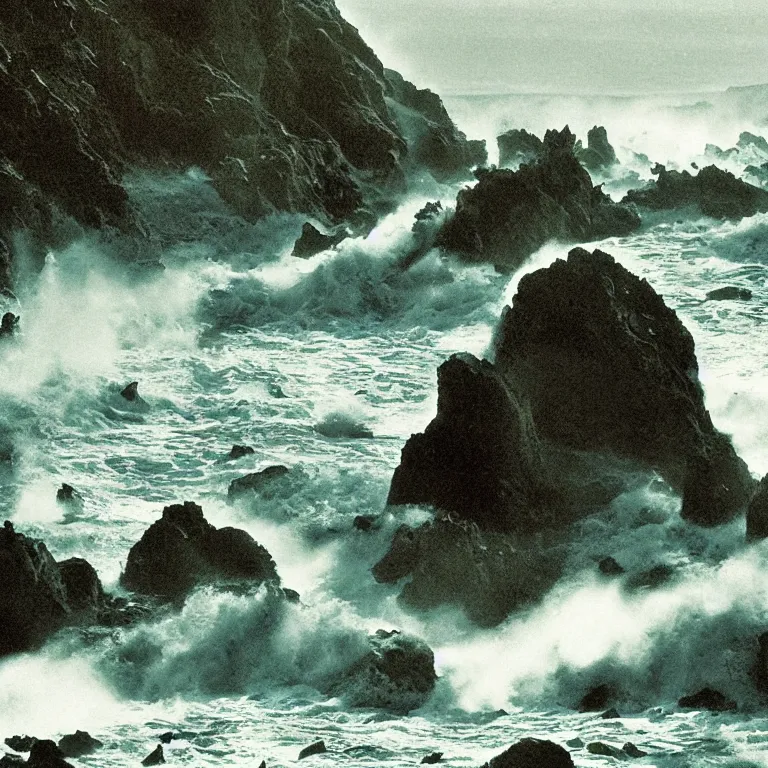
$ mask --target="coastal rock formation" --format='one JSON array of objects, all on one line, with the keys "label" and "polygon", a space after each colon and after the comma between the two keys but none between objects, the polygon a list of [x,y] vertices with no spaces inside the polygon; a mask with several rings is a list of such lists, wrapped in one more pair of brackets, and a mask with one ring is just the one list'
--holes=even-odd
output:
[{"label": "coastal rock formation", "polygon": [[490,760],[483,768],[545,768],[573,768],[574,764],[567,750],[553,742],[534,738],[525,738]]},{"label": "coastal rock formation", "polygon": [[422,640],[394,631],[380,630],[370,637],[371,651],[347,670],[328,692],[335,696],[343,696],[350,706],[381,708],[404,714],[424,705],[433,691],[437,678],[434,666],[434,653]]},{"label": "coastal rock formation", "polygon": [[747,541],[753,542],[768,538],[768,474],[760,482],[754,497],[750,500],[747,511],[746,520],[746,533]]},{"label": "coastal rock formation", "polygon": [[205,520],[202,508],[190,501],[165,507],[161,518],[147,529],[139,542],[131,548],[120,582],[126,589],[164,599],[172,600],[182,598],[197,585],[220,582],[245,582],[258,584],[266,581],[279,585],[279,579],[274,562],[268,552],[244,531],[230,527],[217,529]]},{"label": "coastal rock formation", "polygon": [[540,517],[554,495],[546,487],[541,454],[529,411],[506,386],[493,365],[467,354],[453,356],[438,368],[438,414],[422,434],[412,435],[403,448],[401,462],[393,476],[387,501],[388,505],[427,504],[439,510],[458,513],[465,519],[476,523],[484,530],[515,531],[538,530],[542,525]]},{"label": "coastal rock formation", "polygon": [[663,166],[658,166],[657,178],[642,189],[630,190],[622,201],[652,210],[668,210],[693,206],[702,214],[713,218],[739,220],[768,210],[768,192],[736,178],[733,174],[712,165],[701,169],[695,176],[686,171],[669,171]]},{"label": "coastal rock formation", "polygon": [[630,207],[615,203],[598,187],[594,187],[588,173],[574,155],[575,138],[567,126],[561,131],[547,131],[544,141],[544,156],[535,164],[522,166],[519,170],[500,169],[477,172],[478,182],[474,187],[463,189],[458,195],[455,216],[446,222],[437,239],[437,244],[448,251],[455,252],[468,261],[493,263],[499,270],[510,271],[519,267],[527,257],[550,240],[585,242],[610,236],[627,235],[639,227],[640,219]]},{"label": "coastal rock formation", "polygon": [[746,506],[755,485],[745,465],[736,455],[729,440],[714,429],[698,378],[698,368],[692,335],[645,280],[640,280],[602,251],[589,252],[577,248],[548,268],[524,276],[511,306],[504,310],[495,343],[497,368],[513,390],[523,393],[531,405],[534,425],[543,439],[572,449],[615,453],[655,469],[683,495],[683,518],[707,526],[729,521]]},{"label": "coastal rock formation", "polygon": [[542,158],[544,154],[544,143],[535,135],[523,129],[512,129],[498,136],[497,141],[499,152],[499,166],[503,168],[511,165],[535,162]]},{"label": "coastal rock formation", "polygon": [[[11,282],[11,232],[26,227],[45,245],[57,245],[69,234],[61,219],[69,216],[84,227],[133,234],[146,233],[122,181],[127,171],[201,168],[222,199],[247,219],[279,211],[303,212],[325,223],[354,220],[388,208],[387,198],[405,185],[403,166],[420,165],[440,178],[458,178],[482,158],[481,147],[457,132],[436,95],[416,89],[385,68],[331,0],[236,0],[231,4],[193,2],[164,4],[150,0],[106,5],[83,0],[54,3],[32,0],[21,5],[5,4],[0,12],[0,189],[0,287]],[[135,259],[157,258],[140,249],[132,249]]]},{"label": "coastal rock formation", "polygon": [[602,126],[595,126],[588,131],[588,143],[586,148],[581,148],[576,154],[578,159],[589,171],[598,172],[604,171],[614,165],[618,162],[614,149],[609,142],[606,129]]}]

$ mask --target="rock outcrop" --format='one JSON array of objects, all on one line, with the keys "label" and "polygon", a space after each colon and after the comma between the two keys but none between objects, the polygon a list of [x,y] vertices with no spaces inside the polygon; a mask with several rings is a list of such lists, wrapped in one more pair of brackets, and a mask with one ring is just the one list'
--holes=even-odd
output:
[{"label": "rock outcrop", "polygon": [[639,227],[640,219],[630,207],[615,203],[598,187],[594,187],[588,173],[574,155],[575,137],[566,126],[561,132],[548,131],[544,140],[544,155],[536,164],[524,165],[518,170],[500,169],[477,172],[478,184],[464,189],[458,195],[455,216],[446,222],[437,239],[437,244],[471,262],[493,263],[501,271],[510,271],[519,267],[526,258],[550,240],[569,242],[584,242],[611,236],[627,235]]},{"label": "rock outcrop", "polygon": [[425,704],[434,689],[437,678],[434,666],[434,654],[422,640],[395,631],[389,632],[380,630],[370,637],[371,651],[346,671],[339,680],[335,681],[328,692],[335,696],[343,696],[350,706],[381,708],[404,714]]},{"label": "rock outcrop", "polygon": [[596,172],[603,172],[618,162],[614,149],[609,142],[606,129],[602,126],[595,126],[588,131],[588,143],[586,148],[582,148],[576,153],[578,159],[589,171]]},{"label": "rock outcrop", "polygon": [[[201,168],[224,201],[247,219],[277,211],[303,212],[327,223],[373,218],[404,185],[404,166],[419,165],[441,178],[458,177],[481,159],[481,147],[457,132],[436,95],[420,91],[388,72],[355,29],[343,19],[332,0],[238,0],[224,5],[200,0],[101,4],[85,0],[51,3],[46,0],[30,0],[22,5],[4,4],[0,14],[0,178],[0,286],[11,281],[11,231],[24,227],[34,232],[43,245],[57,245],[70,234],[61,219],[70,217],[84,227],[133,234],[146,232],[122,182],[127,171]],[[416,129],[412,139],[402,131],[403,114]],[[133,248],[136,260],[157,257]]]},{"label": "rock outcrop", "polygon": [[490,760],[483,768],[545,768],[573,768],[574,764],[567,750],[553,742],[534,738],[525,738]]},{"label": "rock outcrop", "polygon": [[571,449],[613,453],[657,470],[672,486],[683,492],[683,518],[702,525],[713,525],[728,521],[745,508],[755,485],[743,461],[737,457],[729,439],[716,431],[705,406],[692,336],[646,281],[638,279],[605,253],[573,249],[566,259],[522,278],[512,306],[504,309],[495,344],[496,366],[511,388],[524,395],[531,405],[533,421],[542,439]]},{"label": "rock outcrop", "polygon": [[540,138],[524,129],[512,129],[498,136],[497,141],[499,152],[499,166],[503,168],[516,164],[532,163],[542,158],[544,154],[544,144]]},{"label": "rock outcrop", "polygon": [[196,585],[235,582],[253,584],[269,582],[279,586],[279,579],[274,562],[265,548],[260,545],[245,531],[230,527],[218,529],[206,521],[201,507],[191,502],[165,507],[161,518],[150,526],[139,541],[130,550],[121,582],[126,589],[168,600],[183,599]]},{"label": "rock outcrop", "polygon": [[768,210],[768,192],[736,178],[733,174],[712,165],[702,168],[695,176],[686,171],[669,171],[663,166],[657,167],[657,178],[642,189],[630,190],[622,201],[652,210],[670,210],[694,206],[702,214],[713,218],[739,220]]}]

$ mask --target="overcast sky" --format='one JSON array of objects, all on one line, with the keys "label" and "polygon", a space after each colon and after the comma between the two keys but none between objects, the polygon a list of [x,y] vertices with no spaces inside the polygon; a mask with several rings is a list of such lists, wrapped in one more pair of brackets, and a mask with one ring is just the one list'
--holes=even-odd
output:
[{"label": "overcast sky", "polygon": [[768,82],[768,0],[561,0],[336,0],[346,18],[355,25],[387,66],[401,70],[409,79],[443,93],[486,92],[626,93],[631,92],[704,90]]}]

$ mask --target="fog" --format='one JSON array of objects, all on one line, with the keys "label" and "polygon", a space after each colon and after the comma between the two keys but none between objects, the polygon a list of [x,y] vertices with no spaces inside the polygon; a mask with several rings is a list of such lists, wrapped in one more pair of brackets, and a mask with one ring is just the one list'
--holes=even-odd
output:
[{"label": "fog", "polygon": [[646,0],[630,5],[622,0],[474,0],[336,0],[343,15],[356,26],[387,66],[399,69],[408,77],[443,94],[476,92],[629,93],[720,90],[730,86],[768,82],[768,5],[762,0],[698,0],[695,4],[682,0]]}]

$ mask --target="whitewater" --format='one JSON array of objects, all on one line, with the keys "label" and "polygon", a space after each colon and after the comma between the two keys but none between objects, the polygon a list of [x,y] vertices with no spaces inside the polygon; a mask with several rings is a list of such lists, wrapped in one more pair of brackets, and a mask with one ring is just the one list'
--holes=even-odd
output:
[{"label": "whitewater", "polygon": [[[307,759],[307,765],[410,766],[436,751],[448,765],[477,767],[522,737],[534,736],[568,744],[576,766],[614,765],[617,759],[586,752],[588,742],[634,743],[649,755],[626,763],[663,767],[768,766],[768,719],[732,649],[750,644],[768,625],[768,551],[765,544],[744,547],[744,519],[708,531],[680,522],[680,499],[656,482],[620,496],[606,512],[580,522],[563,578],[542,601],[492,629],[478,629],[450,609],[418,616],[400,610],[397,585],[376,584],[369,570],[386,552],[398,525],[431,519],[429,509],[388,510],[379,529],[364,533],[353,526],[356,515],[381,515],[403,443],[430,422],[436,410],[436,367],[454,352],[487,353],[502,307],[511,302],[521,276],[565,256],[572,243],[548,243],[514,276],[460,263],[433,251],[405,273],[393,267],[412,245],[412,217],[430,199],[452,205],[458,188],[426,185],[370,233],[306,261],[290,255],[304,218],[285,214],[250,225],[229,212],[198,170],[179,176],[137,176],[126,181],[132,199],[159,234],[165,271],[131,276],[111,267],[94,238],[49,254],[41,274],[24,274],[0,308],[21,315],[21,333],[1,344],[0,424],[13,438],[16,465],[1,480],[0,514],[28,536],[43,539],[55,558],[86,557],[114,592],[129,550],[166,505],[195,500],[213,525],[242,527],[271,552],[284,585],[299,592],[303,605],[276,610],[267,593],[235,594],[204,588],[190,596],[181,612],[106,633],[64,630],[41,650],[0,661],[0,738],[23,733],[54,739],[80,728],[103,741],[106,748],[71,762],[88,766],[137,766],[167,730],[178,735],[165,749],[169,764],[293,766],[302,747],[323,738],[329,752]],[[649,215],[636,235],[593,243],[654,287],[694,336],[708,408],[757,478],[768,473],[768,214],[726,223],[676,213]],[[604,183],[614,198],[651,175],[640,154],[679,168],[701,160],[706,142],[731,147],[742,130],[761,131],[756,117],[724,108],[714,118],[695,107],[703,97],[586,98],[525,95],[450,97],[446,106],[463,131],[489,140],[511,126],[538,132],[567,123],[582,138],[594,123],[605,125],[622,164]],[[439,681],[427,705],[403,717],[371,709],[349,709],[312,685],[359,656],[370,632],[397,628],[423,638],[434,651]],[[660,589],[628,593],[594,574],[607,543],[628,563],[680,565],[682,575]],[[617,670],[629,695],[618,720],[573,711],[579,699],[608,669]],[[716,714],[678,710],[673,691],[707,684],[740,701],[740,711]],[[293,470],[261,495],[228,501],[231,480],[277,463]],[[706,292],[725,285],[751,289],[753,301],[707,301]],[[56,489],[71,484],[85,499],[81,510],[56,504]],[[131,409],[118,393],[135,380],[149,411]],[[338,426],[370,429],[370,438],[333,437]],[[255,453],[235,461],[224,461],[233,444],[251,445]]]}]

